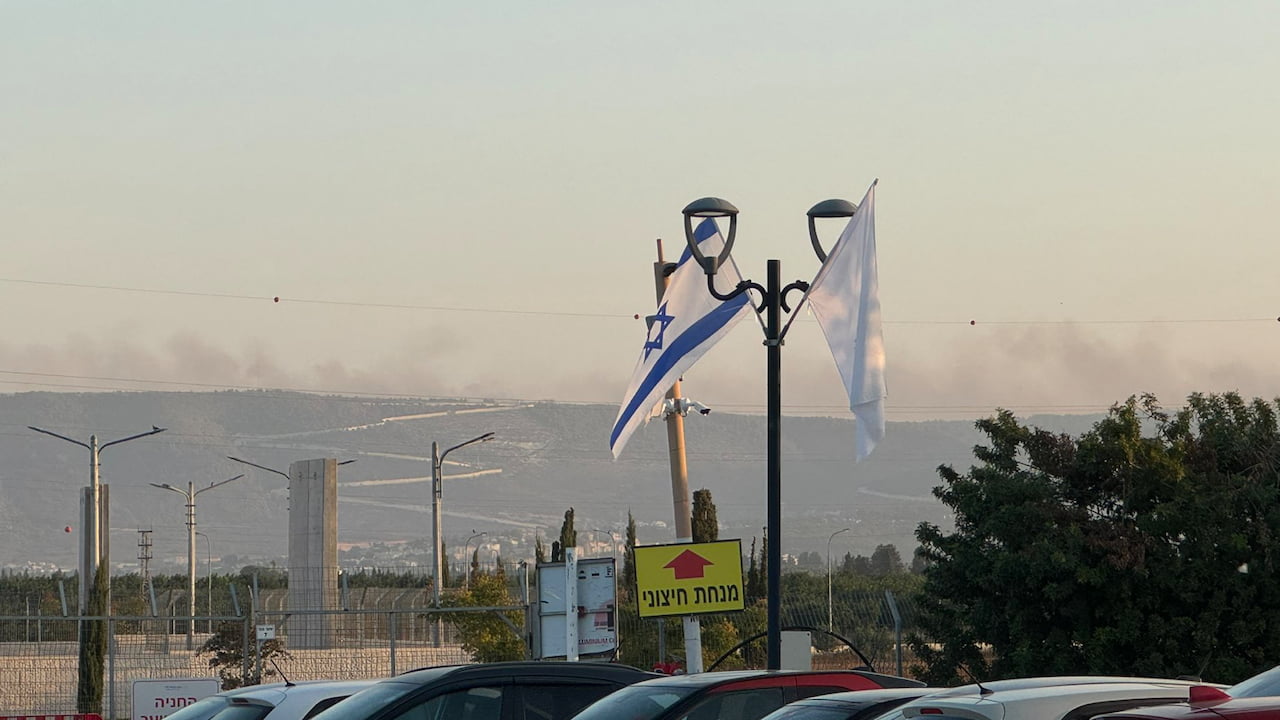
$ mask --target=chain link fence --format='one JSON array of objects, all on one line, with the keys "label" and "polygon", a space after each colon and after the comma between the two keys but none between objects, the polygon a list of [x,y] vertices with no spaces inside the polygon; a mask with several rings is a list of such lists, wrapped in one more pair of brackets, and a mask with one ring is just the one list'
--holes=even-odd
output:
[{"label": "chain link fence", "polygon": [[[45,715],[76,713],[79,658],[78,636],[83,626],[95,622],[106,623],[108,640],[104,668],[101,716],[106,719],[131,717],[132,688],[134,680],[233,677],[247,683],[279,681],[282,675],[290,680],[379,678],[421,667],[474,662],[458,630],[464,617],[523,614],[523,607],[328,611],[266,611],[247,616],[198,616],[188,647],[187,617],[0,616],[0,705],[8,714]],[[217,638],[233,660],[221,669],[210,664],[217,654],[203,648]],[[258,627],[271,629],[278,652],[260,650],[269,641],[259,641]],[[515,622],[507,621],[519,638],[524,632]]]},{"label": "chain link fence", "polygon": [[[837,593],[829,606],[810,597],[795,597],[784,593],[780,610],[782,628],[811,632],[811,665],[816,669],[845,669],[869,666],[876,671],[900,675],[910,675],[913,658],[905,644],[906,635],[915,627],[915,606],[913,600],[885,591]],[[700,619],[705,669],[753,669],[766,667],[766,610],[762,601],[749,602],[745,612],[701,615]],[[654,662],[675,660],[684,665],[685,650],[682,622],[679,617],[641,620],[623,613],[619,629],[621,661],[641,667],[651,667]]]},{"label": "chain link fence", "polygon": [[[0,597],[0,707],[10,714],[63,714],[76,712],[80,632],[84,622],[106,622],[109,640],[104,666],[102,716],[107,719],[130,717],[133,681],[143,679],[217,678],[249,683],[288,680],[379,678],[422,667],[475,662],[479,657],[463,636],[480,619],[510,636],[519,652],[531,621],[525,607],[434,607],[430,589],[420,582],[409,587],[373,586],[341,580],[330,610],[300,610],[290,604],[287,588],[260,588],[255,576],[248,581],[220,583],[199,593],[198,610],[210,609],[192,622],[184,614],[188,600],[181,590],[162,589],[143,594],[120,586],[115,595],[116,615],[108,619],[66,615],[75,602],[74,583],[60,583],[41,592]],[[825,597],[783,592],[781,611],[783,627],[809,630],[812,636],[812,667],[826,669],[872,666],[876,671],[910,675],[913,660],[902,643],[915,624],[913,599],[882,591],[835,593],[828,604]],[[742,612],[701,616],[705,669],[761,668],[766,665],[766,610],[757,598]],[[614,660],[645,668],[670,660],[684,660],[681,618],[640,620],[625,612],[617,613],[619,647]],[[528,579],[516,573],[508,575],[510,596],[526,597]],[[208,646],[223,650],[226,662],[214,668]],[[258,627],[271,630],[276,639],[258,644]],[[378,579],[378,571],[365,573],[365,581]]]}]

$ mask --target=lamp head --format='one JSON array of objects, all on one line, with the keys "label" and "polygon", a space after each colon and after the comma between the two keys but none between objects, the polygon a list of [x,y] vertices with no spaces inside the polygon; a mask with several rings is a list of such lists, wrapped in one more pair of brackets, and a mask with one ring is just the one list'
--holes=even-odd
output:
[{"label": "lamp head", "polygon": [[[704,270],[707,275],[714,275],[722,264],[729,259],[736,233],[736,226],[738,210],[732,203],[720,198],[704,197],[689,203],[683,210],[686,239],[693,257]],[[712,218],[729,217],[729,231],[724,240],[724,246],[717,256],[707,257],[699,247],[699,243],[694,233],[693,220],[695,218]]]},{"label": "lamp head", "polygon": [[816,204],[807,212],[809,232],[812,245],[820,261],[825,262],[827,255],[823,249],[817,235],[815,219],[820,218],[843,218],[852,217],[857,211],[857,205],[844,199],[829,199]]}]

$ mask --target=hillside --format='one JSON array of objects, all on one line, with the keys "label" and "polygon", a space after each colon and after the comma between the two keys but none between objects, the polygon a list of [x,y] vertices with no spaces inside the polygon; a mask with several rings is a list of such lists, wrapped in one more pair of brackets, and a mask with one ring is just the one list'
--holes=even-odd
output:
[{"label": "hillside", "polygon": [[[231,455],[286,472],[292,461],[326,456],[356,461],[340,469],[339,541],[345,546],[419,544],[430,535],[430,449],[433,439],[444,448],[493,430],[497,439],[456,451],[447,458],[443,504],[446,545],[459,547],[477,531],[527,546],[534,534],[554,538],[566,509],[574,506],[579,533],[621,531],[630,510],[641,525],[641,542],[670,542],[671,495],[664,426],[657,421],[639,431],[619,461],[611,460],[606,437],[617,408],[602,405],[334,397],[276,391],[227,391],[202,393],[25,393],[0,397],[0,527],[0,565],[21,567],[40,562],[74,568],[78,530],[78,490],[88,482],[88,450],[26,429],[30,424],[86,442],[94,432],[103,443],[161,425],[164,433],[103,450],[100,476],[111,488],[112,563],[118,571],[137,567],[139,529],[151,529],[157,567],[186,560],[183,499],[148,483],[206,486],[244,472],[247,477],[197,497],[197,529],[208,536],[198,544],[202,562],[210,557],[283,562],[288,499],[285,478],[227,460]],[[978,435],[969,421],[890,423],[885,441],[867,462],[854,464],[851,420],[797,416],[783,422],[784,552],[824,551],[829,533],[848,526],[837,551],[869,554],[878,543],[893,542],[908,556],[919,521],[946,522],[943,508],[930,496],[939,463],[966,466]],[[759,537],[765,516],[765,418],[715,412],[686,420],[691,487],[711,489],[725,537]],[[1045,426],[1078,431],[1089,426],[1088,418],[1052,418]]]}]

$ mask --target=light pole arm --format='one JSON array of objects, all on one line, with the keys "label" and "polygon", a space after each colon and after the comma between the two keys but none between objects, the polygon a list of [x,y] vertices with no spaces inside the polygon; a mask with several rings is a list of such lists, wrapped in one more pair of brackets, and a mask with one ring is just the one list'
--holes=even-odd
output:
[{"label": "light pole arm", "polygon": [[231,456],[225,456],[229,459],[233,461],[282,476],[287,480],[290,480],[290,476],[286,473],[275,469],[264,466],[239,458]]},{"label": "light pole arm", "polygon": [[61,439],[83,447],[87,449],[91,449],[90,445],[66,436],[47,430],[33,426],[28,426],[28,428],[34,431]]},{"label": "light pole arm", "polygon": [[438,461],[441,465],[445,458],[450,452],[475,443],[482,442],[486,442],[490,440],[495,436],[495,432],[489,432],[453,446],[446,449],[439,455]]},{"label": "light pole arm", "polygon": [[224,480],[212,483],[209,486],[195,490],[194,495],[197,495],[201,493],[226,484],[244,477],[244,475],[243,474]]},{"label": "light pole arm", "polygon": [[188,492],[168,484],[149,483],[151,486],[172,491],[181,495],[188,499],[188,503],[192,502],[192,495],[188,494]]},{"label": "light pole arm", "polygon": [[166,428],[162,428],[155,426],[153,426],[152,430],[142,433],[108,442],[100,446],[99,451],[100,452],[110,446],[153,435],[166,431]]}]

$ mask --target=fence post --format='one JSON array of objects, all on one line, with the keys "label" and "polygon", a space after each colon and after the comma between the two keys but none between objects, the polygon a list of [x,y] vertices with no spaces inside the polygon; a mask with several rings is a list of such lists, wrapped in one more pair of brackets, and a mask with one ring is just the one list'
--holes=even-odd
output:
[{"label": "fence post", "polygon": [[252,615],[244,615],[242,619],[242,683],[246,685],[249,677],[250,662],[249,647],[249,636],[250,626],[252,619]]},{"label": "fence post", "polygon": [[114,619],[110,615],[110,610],[108,607],[107,630],[107,636],[108,654],[107,658],[108,668],[108,682],[107,686],[109,715],[110,720],[116,719],[115,704],[115,670],[116,628]]},{"label": "fence post", "polygon": [[897,673],[899,676],[903,675],[902,623],[900,613],[896,603],[896,600],[891,590],[885,589],[885,596],[893,619],[895,635],[895,653]]},{"label": "fence post", "polygon": [[395,676],[397,671],[396,665],[397,647],[396,641],[398,633],[398,614],[391,610],[388,614],[389,641],[390,655],[390,675]]}]

